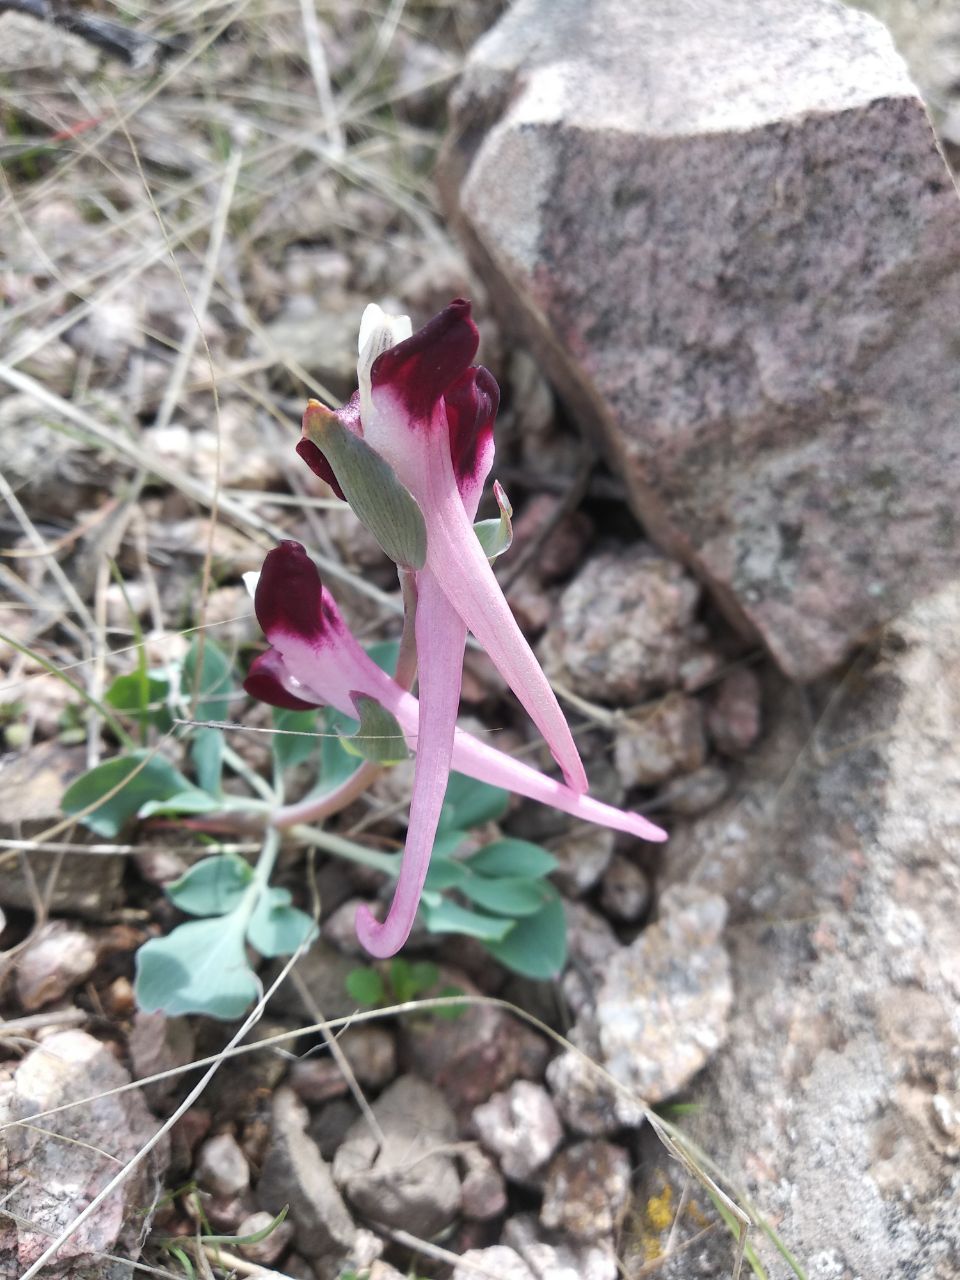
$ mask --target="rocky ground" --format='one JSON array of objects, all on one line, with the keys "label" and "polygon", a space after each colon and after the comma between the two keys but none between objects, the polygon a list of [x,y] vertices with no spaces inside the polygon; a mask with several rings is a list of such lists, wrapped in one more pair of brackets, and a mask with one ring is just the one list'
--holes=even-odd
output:
[{"label": "rocky ground", "polygon": [[[893,910],[911,807],[898,747],[857,752],[871,734],[894,736],[931,767],[916,806],[929,804],[949,736],[919,713],[924,681],[954,670],[949,635],[954,597],[920,610],[852,668],[802,689],[790,686],[687,567],[644,538],[628,474],[610,467],[557,400],[538,363],[505,326],[437,208],[431,177],[464,54],[500,14],[499,3],[305,6],[285,0],[125,7],[125,24],[140,33],[133,63],[26,16],[0,13],[0,300],[0,633],[0,923],[0,1277],[20,1277],[124,1166],[131,1171],[73,1233],[51,1275],[128,1277],[138,1256],[159,1275],[573,1280],[728,1274],[734,1264],[733,1220],[708,1171],[745,1207],[758,1196],[772,1236],[784,1220],[806,1247],[816,1230],[796,1217],[795,1186],[811,1206],[831,1197],[802,1155],[778,1168],[793,1143],[788,1098],[811,1131],[845,1133],[849,1181],[871,1166],[870,1194],[839,1217],[838,1242],[785,1265],[786,1252],[747,1256],[757,1275],[874,1276],[885,1241],[905,1259],[927,1249],[931,1276],[946,1277],[956,1242],[886,1211],[891,1197],[937,1198],[956,1154],[958,1102],[945,1031],[957,1000],[925,971],[920,939],[929,926],[950,969],[949,875],[922,862],[930,899]],[[448,1020],[428,1011],[375,1017],[342,1033],[336,1054],[316,1031],[225,1059],[203,1089],[201,1065],[222,1054],[235,1027],[137,1010],[132,988],[135,949],[181,920],[162,889],[210,848],[204,833],[161,820],[130,825],[113,841],[61,820],[60,797],[70,780],[118,748],[89,703],[134,666],[140,640],[152,667],[182,658],[198,626],[246,666],[261,640],[241,578],[281,536],[317,550],[349,621],[366,640],[397,635],[396,577],[375,543],[292,452],[306,396],[338,401],[354,389],[356,325],[368,299],[410,312],[417,325],[457,294],[473,298],[487,364],[503,388],[495,471],[515,504],[515,543],[496,571],[567,708],[597,796],[650,814],[676,834],[666,851],[515,802],[498,830],[543,844],[557,857],[570,949],[564,973],[552,983],[511,975],[470,939],[416,936],[409,954],[437,965],[435,988],[493,997]],[[350,925],[356,901],[376,898],[382,878],[288,840],[278,878],[321,923],[321,938],[272,995],[247,1045],[356,1011],[345,978],[362,963]],[[549,762],[487,660],[470,652],[463,687],[463,713],[501,746]],[[397,848],[409,776],[402,765],[333,823],[380,850]],[[249,768],[268,769],[264,709],[237,695],[226,740]],[[837,741],[813,737],[854,681],[867,690]],[[843,1251],[861,1213],[880,1243],[865,1265]],[[845,1080],[843,1127],[816,1111],[836,1080]],[[714,1162],[690,1145],[679,1162],[661,1125],[696,1134]],[[854,1080],[898,1102],[881,1120]],[[758,1096],[747,1131],[731,1100]],[[163,750],[189,771],[185,745],[172,737]],[[864,1010],[874,1002],[889,1015],[879,1036]],[[791,1016],[797,966],[809,988]],[[836,1033],[829,1000],[848,991]],[[891,954],[874,984],[867,956]],[[39,1123],[10,1123],[71,1103]],[[867,1128],[869,1152],[848,1155]]]}]

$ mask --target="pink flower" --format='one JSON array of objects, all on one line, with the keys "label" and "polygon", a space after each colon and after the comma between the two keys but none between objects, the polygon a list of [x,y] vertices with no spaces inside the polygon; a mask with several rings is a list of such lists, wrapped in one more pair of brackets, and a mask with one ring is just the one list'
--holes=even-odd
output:
[{"label": "pink flower", "polygon": [[[666,839],[665,833],[642,816],[605,805],[477,740],[454,726],[438,733],[430,713],[435,709],[404,690],[372,661],[349,630],[304,548],[291,540],[268,553],[254,593],[256,616],[272,647],[254,661],[244,686],[249,694],[273,705],[298,709],[326,704],[352,717],[357,714],[356,698],[371,698],[395,718],[408,747],[418,755],[406,848],[394,900],[383,926],[369,914],[357,919],[359,940],[375,955],[393,955],[404,942],[414,921],[428,867],[450,768],[557,808],[574,816],[654,841]],[[449,604],[429,574],[422,585],[417,614],[417,631],[437,625],[438,610],[444,627],[450,628]],[[442,697],[459,696],[462,631],[459,646],[435,654],[433,688],[440,688]]]},{"label": "pink flower", "polygon": [[[349,499],[362,520],[365,514],[350,492],[352,477],[322,451],[336,425],[364,441],[411,498],[422,517],[425,535],[424,562],[414,564],[421,601],[426,594],[430,623],[417,628],[422,698],[435,699],[423,686],[431,681],[435,657],[462,645],[458,632],[471,630],[541,731],[572,789],[586,792],[587,783],[579,753],[552,689],[514,618],[472,527],[494,454],[493,425],[499,401],[498,385],[486,369],[470,365],[480,340],[466,301],[457,299],[412,337],[407,317],[388,317],[377,307],[367,307],[361,326],[358,392],[344,408],[333,413],[314,401],[308,407],[298,451],[313,469]],[[453,697],[448,691],[443,700],[444,710]]]},{"label": "pink flower", "polygon": [[419,673],[419,742],[406,854],[393,905],[382,925],[368,913],[358,916],[358,936],[375,955],[394,954],[411,929],[441,810],[453,747],[467,629],[471,630],[542,732],[572,791],[586,792],[587,780],[572,734],[550,685],[507,604],[473,526],[483,486],[494,460],[493,425],[499,401],[498,385],[486,369],[471,365],[480,339],[467,302],[458,298],[414,335],[407,317],[389,317],[377,306],[368,307],[361,322],[357,394],[336,413],[310,401],[298,450],[305,461],[343,496],[400,566],[415,572],[418,599],[415,626]]}]

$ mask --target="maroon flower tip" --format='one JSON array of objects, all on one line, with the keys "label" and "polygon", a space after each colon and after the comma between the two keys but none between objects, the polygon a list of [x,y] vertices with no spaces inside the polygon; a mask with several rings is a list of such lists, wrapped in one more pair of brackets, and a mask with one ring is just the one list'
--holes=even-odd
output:
[{"label": "maroon flower tip", "polygon": [[282,635],[294,636],[314,645],[321,643],[333,619],[325,604],[319,572],[301,544],[294,541],[285,541],[269,552],[265,559],[256,589],[254,602],[256,615],[263,631],[271,641]]},{"label": "maroon flower tip", "polygon": [[255,658],[243,683],[243,688],[250,696],[271,706],[291,710],[305,710],[314,709],[317,704],[303,700],[288,692],[283,682],[284,669],[281,657],[275,650],[270,649]]},{"label": "maroon flower tip", "polygon": [[444,397],[450,440],[451,458],[458,481],[474,477],[482,448],[492,432],[500,397],[499,387],[492,374],[483,366],[474,366],[466,370],[448,389]]},{"label": "maroon flower tip", "polygon": [[455,299],[423,327],[407,339],[381,354],[370,369],[373,390],[387,385],[400,397],[413,420],[422,421],[430,418],[434,407],[450,386],[471,363],[479,345],[479,333],[472,319],[470,301]]},{"label": "maroon flower tip", "polygon": [[300,457],[317,476],[328,484],[338,498],[345,501],[345,496],[330,465],[325,456],[316,444],[303,436],[296,445],[296,451]]}]

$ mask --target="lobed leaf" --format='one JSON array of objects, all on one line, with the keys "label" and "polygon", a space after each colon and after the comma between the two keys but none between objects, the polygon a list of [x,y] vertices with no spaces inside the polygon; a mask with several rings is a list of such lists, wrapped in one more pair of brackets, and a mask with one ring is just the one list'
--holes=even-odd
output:
[{"label": "lobed leaf", "polygon": [[421,910],[428,931],[435,934],[456,933],[478,938],[487,945],[504,940],[513,929],[518,927],[517,922],[511,919],[486,915],[464,908],[446,899],[432,902],[425,898],[421,901]]},{"label": "lobed leaf", "polygon": [[553,890],[553,898],[535,914],[519,919],[505,938],[485,941],[486,947],[499,962],[516,973],[533,979],[544,980],[557,976],[562,970],[566,961],[566,918],[559,895]]},{"label": "lobed leaf", "polygon": [[247,930],[247,940],[264,958],[274,958],[278,956],[291,955],[303,945],[312,941],[318,934],[316,924],[306,913],[292,906],[290,892],[280,888],[267,888],[261,894],[254,908]]},{"label": "lobed leaf", "polygon": [[513,917],[528,917],[535,914],[550,900],[551,886],[543,880],[533,880],[520,877],[492,879],[468,874],[456,888],[472,902],[496,914]]},{"label": "lobed leaf", "polygon": [[115,838],[125,825],[133,819],[148,801],[167,800],[176,794],[194,790],[191,783],[164,757],[155,753],[151,758],[146,751],[137,751],[126,755],[114,757],[81,775],[67,789],[60,804],[67,815],[77,814],[112,791],[118,789],[81,819],[91,830],[106,838]]},{"label": "lobed leaf", "polygon": [[555,857],[539,846],[527,841],[513,838],[506,838],[490,843],[467,859],[465,865],[472,871],[488,877],[509,876],[513,877],[540,878],[555,870],[558,864]]},{"label": "lobed leaf", "polygon": [[239,904],[253,878],[253,870],[245,861],[232,853],[207,858],[192,867],[176,881],[164,887],[167,895],[182,912],[197,916],[221,916],[234,910]]},{"label": "lobed leaf", "polygon": [[245,945],[245,920],[241,911],[229,915],[184,923],[165,937],[148,941],[137,951],[135,991],[139,1006],[146,1012],[162,1011],[170,1016],[195,1012],[223,1020],[238,1019],[260,994],[261,986],[248,964]]},{"label": "lobed leaf", "polygon": [[450,772],[439,828],[441,834],[457,828],[463,831],[501,818],[506,812],[510,802],[510,795],[506,790],[481,782],[457,772]]}]

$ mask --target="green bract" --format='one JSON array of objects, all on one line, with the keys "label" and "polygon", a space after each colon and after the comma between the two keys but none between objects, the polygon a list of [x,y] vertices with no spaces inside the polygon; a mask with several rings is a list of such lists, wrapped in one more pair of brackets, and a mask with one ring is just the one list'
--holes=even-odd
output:
[{"label": "green bract", "polygon": [[355,514],[374,536],[387,555],[398,565],[415,570],[423,568],[426,559],[427,541],[426,527],[421,509],[407,488],[400,482],[387,462],[358,436],[349,431],[336,416],[317,402],[311,402],[304,420],[304,432],[329,461],[344,494]]},{"label": "green bract", "polygon": [[361,695],[353,699],[360,718],[360,725],[354,734],[341,736],[341,744],[349,753],[383,765],[396,764],[408,759],[410,754],[402,731],[396,719],[373,699]]}]

